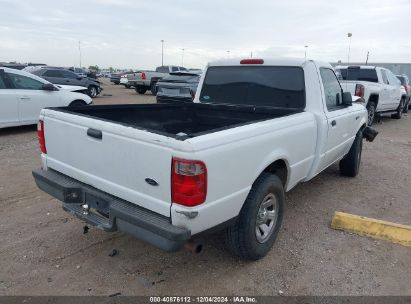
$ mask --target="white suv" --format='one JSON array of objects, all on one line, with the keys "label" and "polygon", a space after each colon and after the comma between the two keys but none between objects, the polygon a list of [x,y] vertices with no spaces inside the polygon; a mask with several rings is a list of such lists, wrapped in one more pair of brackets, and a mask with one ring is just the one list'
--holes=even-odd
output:
[{"label": "white suv", "polygon": [[71,106],[77,106],[92,104],[92,99],[88,96],[84,94],[71,92],[68,90],[58,88],[49,82],[41,78],[27,72],[3,67],[0,67],[0,128],[24,125],[36,124],[40,113],[41,109],[48,107]]}]

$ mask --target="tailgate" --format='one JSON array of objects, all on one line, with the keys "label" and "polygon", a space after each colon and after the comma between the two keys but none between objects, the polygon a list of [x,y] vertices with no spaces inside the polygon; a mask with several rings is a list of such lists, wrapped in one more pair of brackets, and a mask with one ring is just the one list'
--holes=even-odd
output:
[{"label": "tailgate", "polygon": [[[170,216],[171,196],[170,184],[172,151],[168,146],[167,137],[121,125],[84,116],[51,110],[45,110],[43,119],[47,152],[46,159],[47,167],[55,170],[103,191],[163,215]],[[98,134],[101,130],[101,140],[92,136]],[[149,184],[145,179],[151,179]],[[153,183],[153,179],[157,184]]]}]

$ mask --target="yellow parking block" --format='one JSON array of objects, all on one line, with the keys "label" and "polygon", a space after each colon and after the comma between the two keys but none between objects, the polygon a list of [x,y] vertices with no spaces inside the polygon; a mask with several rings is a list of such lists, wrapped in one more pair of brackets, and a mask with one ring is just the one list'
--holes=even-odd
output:
[{"label": "yellow parking block", "polygon": [[361,235],[389,241],[400,244],[404,246],[411,246],[411,226],[404,225],[360,216],[350,214],[341,212],[335,212],[334,216],[331,223],[331,228],[350,232]]}]

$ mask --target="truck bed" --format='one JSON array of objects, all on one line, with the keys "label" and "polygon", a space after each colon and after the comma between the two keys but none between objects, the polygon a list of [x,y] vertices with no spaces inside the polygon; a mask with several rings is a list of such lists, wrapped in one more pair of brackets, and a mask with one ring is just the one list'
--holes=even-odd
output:
[{"label": "truck bed", "polygon": [[134,128],[141,129],[182,140],[214,132],[225,129],[293,114],[304,111],[300,109],[279,108],[246,106],[226,105],[191,103],[193,104],[151,104],[129,105],[109,105],[78,107],[70,107],[52,108],[55,110],[89,117],[117,123]]}]

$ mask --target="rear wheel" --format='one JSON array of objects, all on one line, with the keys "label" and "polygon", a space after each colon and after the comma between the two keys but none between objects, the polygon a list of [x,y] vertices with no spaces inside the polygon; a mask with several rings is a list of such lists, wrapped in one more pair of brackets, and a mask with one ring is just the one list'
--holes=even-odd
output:
[{"label": "rear wheel", "polygon": [[263,173],[253,185],[234,225],[226,229],[226,245],[230,251],[244,259],[251,260],[257,260],[263,257],[269,252],[275,241],[281,226],[285,198],[283,185],[279,177],[268,173]]},{"label": "rear wheel", "polygon": [[340,172],[342,175],[350,177],[355,177],[359,172],[360,165],[361,161],[362,151],[363,137],[362,130],[360,130],[357,134],[353,143],[347,155],[341,160],[339,164]]},{"label": "rear wheel", "polygon": [[88,104],[82,100],[76,100],[72,102],[71,102],[69,106],[84,106]]},{"label": "rear wheel", "polygon": [[369,102],[367,105],[368,118],[367,125],[370,126],[373,124],[375,118],[376,110],[376,104],[373,102]]},{"label": "rear wheel", "polygon": [[135,89],[138,94],[145,94],[147,90],[145,87],[141,86],[137,86]]},{"label": "rear wheel", "polygon": [[401,119],[402,117],[403,112],[404,110],[405,100],[406,99],[402,98],[395,114],[394,113],[391,117],[395,119]]}]

